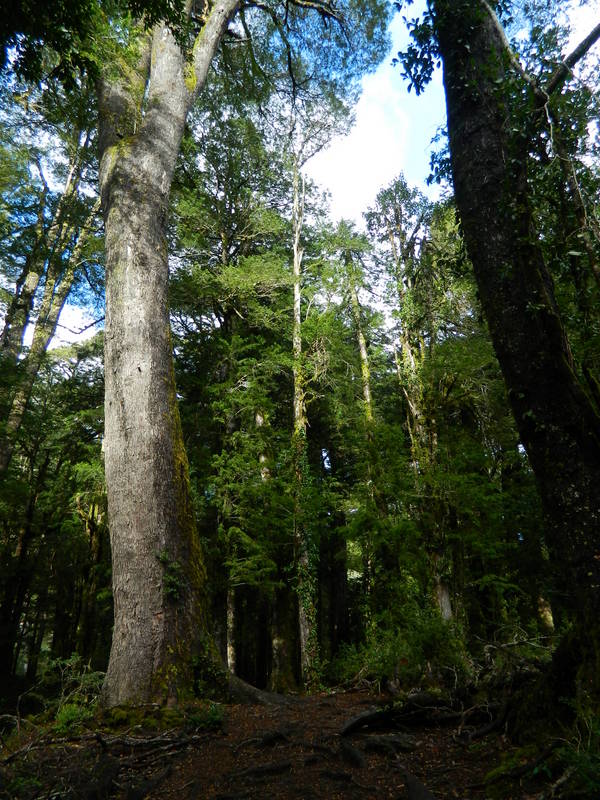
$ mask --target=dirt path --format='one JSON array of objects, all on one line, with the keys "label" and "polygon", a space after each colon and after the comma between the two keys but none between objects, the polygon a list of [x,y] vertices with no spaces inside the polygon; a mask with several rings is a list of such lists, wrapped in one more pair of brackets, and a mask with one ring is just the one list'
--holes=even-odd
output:
[{"label": "dirt path", "polygon": [[[280,706],[237,705],[223,706],[223,720],[219,730],[201,731],[175,729],[159,733],[137,728],[121,733],[90,732],[77,738],[38,742],[5,760],[0,778],[0,798],[71,798],[75,800],[246,800],[323,799],[332,800],[433,800],[479,800],[491,795],[483,786],[484,776],[498,764],[506,743],[497,734],[468,745],[457,735],[457,725],[404,728],[377,718],[369,727],[347,723],[378,708],[377,698],[363,692],[315,695]],[[519,790],[503,798],[525,798],[529,795]]]},{"label": "dirt path", "polygon": [[422,800],[426,799],[425,786],[436,798],[480,798],[485,794],[474,787],[496,763],[497,754],[494,747],[486,751],[483,759],[481,746],[470,750],[452,740],[453,731],[447,728],[405,732],[387,728],[359,731],[342,737],[341,732],[348,721],[376,707],[373,698],[359,693],[308,697],[290,708],[234,706],[227,710],[223,733],[208,737],[181,759],[176,768],[149,796],[155,798],[223,800],[270,800],[326,798],[330,800],[384,800],[408,796],[407,779],[416,800],[420,800],[418,783],[423,784]]}]

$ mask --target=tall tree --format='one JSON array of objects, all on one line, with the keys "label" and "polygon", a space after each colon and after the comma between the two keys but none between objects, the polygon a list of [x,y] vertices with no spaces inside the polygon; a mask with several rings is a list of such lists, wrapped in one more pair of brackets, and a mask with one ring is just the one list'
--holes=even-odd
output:
[{"label": "tall tree", "polygon": [[[140,30],[129,58],[123,53],[115,69],[106,67],[98,85],[101,194],[106,234],[106,308],[105,341],[106,392],[105,461],[112,556],[115,618],[111,656],[104,687],[104,702],[109,705],[169,698],[174,701],[182,687],[192,684],[192,655],[200,651],[207,629],[204,602],[204,571],[190,498],[188,470],[176,400],[167,298],[168,262],[165,229],[171,182],[188,111],[205,82],[209,66],[238,3],[234,0],[221,0],[212,7],[197,36],[192,60],[188,62],[167,25],[158,25],[151,34]],[[178,575],[176,591],[167,596],[165,582],[168,575]]]},{"label": "tall tree", "polygon": [[[167,301],[168,261],[165,232],[170,187],[188,112],[204,85],[211,62],[229,24],[240,5],[238,0],[217,0],[196,19],[197,28],[190,54],[183,53],[167,25],[158,25],[150,35],[139,29],[129,53],[120,53],[114,64],[105,65],[98,83],[99,105],[100,183],[106,234],[106,417],[105,454],[109,520],[113,557],[115,630],[103,697],[107,705],[166,697],[175,699],[180,686],[190,685],[193,653],[199,649],[206,630],[203,569],[190,499],[187,462],[182,439],[173,374]],[[299,0],[281,15],[277,5],[269,9],[275,35],[282,31],[292,60],[294,51],[315,52],[315,45],[302,37],[302,27],[312,10]],[[350,81],[378,50],[382,19],[380,7],[369,7],[374,27],[364,36],[373,46],[348,69],[340,68]],[[307,4],[332,23],[326,30],[336,54],[348,48],[337,26],[342,11],[327,3]],[[177,564],[181,580],[175,603],[164,597],[164,579]]]},{"label": "tall tree", "polygon": [[[6,221],[8,229],[3,243],[5,278],[15,286],[7,292],[6,309],[0,339],[0,363],[3,369],[0,402],[2,425],[0,432],[0,478],[7,472],[29,399],[47,349],[56,332],[63,306],[75,287],[86,282],[98,259],[99,237],[93,235],[98,227],[99,203],[94,201],[92,186],[97,177],[95,166],[92,91],[85,85],[76,97],[68,96],[55,81],[44,94],[38,89],[17,84],[16,98],[3,99],[3,133],[7,143],[7,156],[13,161],[23,149],[35,165],[36,178],[25,181],[18,170],[2,188],[3,200],[8,212]],[[26,347],[25,333],[33,328],[32,344]],[[63,182],[62,192],[49,187]],[[24,124],[29,128],[27,135],[23,135]]]},{"label": "tall tree", "polygon": [[[579,625],[579,646],[585,650],[580,671],[581,686],[598,690],[596,665],[600,654],[600,592],[600,561],[597,557],[600,522],[600,413],[578,378],[532,214],[528,177],[530,140],[544,124],[544,109],[553,103],[575,64],[600,37],[600,25],[565,59],[542,85],[521,67],[491,6],[482,0],[437,1],[430,4],[420,38],[427,42],[425,60],[421,60],[416,82],[431,72],[435,57],[442,56],[453,181],[463,229],[494,346],[506,382],[519,433],[534,470],[544,506],[549,544],[574,597]],[[433,40],[422,34],[429,27]]]}]

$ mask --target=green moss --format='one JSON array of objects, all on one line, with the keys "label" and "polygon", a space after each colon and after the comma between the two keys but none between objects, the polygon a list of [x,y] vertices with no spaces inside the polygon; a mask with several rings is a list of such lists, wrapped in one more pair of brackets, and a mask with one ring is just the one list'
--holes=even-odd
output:
[{"label": "green moss", "polygon": [[155,704],[138,706],[118,706],[104,712],[98,719],[98,723],[102,730],[109,732],[128,730],[142,732],[184,728],[190,730],[213,730],[221,728],[224,720],[224,711],[220,703],[195,700],[191,700],[178,707],[159,706]]},{"label": "green moss", "polygon": [[110,709],[105,713],[104,718],[105,721],[108,726],[118,728],[130,724],[129,717],[131,709],[117,706]]},{"label": "green moss", "polygon": [[186,87],[190,93],[194,92],[197,86],[197,78],[195,70],[193,64],[187,61],[184,67],[184,80]]},{"label": "green moss", "polygon": [[485,778],[486,788],[486,796],[493,800],[502,800],[511,794],[509,787],[514,784],[514,772],[520,769],[529,762],[535,762],[536,758],[539,754],[538,748],[534,745],[530,745],[503,754],[501,764],[486,774]]},{"label": "green moss", "polygon": [[119,706],[106,710],[99,718],[99,723],[103,729],[111,731],[134,730],[140,730],[155,731],[183,726],[185,722],[185,714],[181,709],[153,704],[138,706]]}]

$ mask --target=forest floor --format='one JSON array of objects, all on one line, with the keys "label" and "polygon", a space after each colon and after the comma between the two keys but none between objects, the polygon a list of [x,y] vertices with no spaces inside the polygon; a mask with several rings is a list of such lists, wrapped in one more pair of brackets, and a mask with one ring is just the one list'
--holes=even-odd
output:
[{"label": "forest floor", "polygon": [[[497,732],[472,739],[474,728],[465,726],[465,719],[412,721],[410,725],[400,724],[384,709],[384,699],[367,692],[349,691],[287,699],[279,705],[211,705],[203,721],[212,720],[212,731],[186,726],[157,731],[136,724],[118,732],[96,729],[60,737],[44,734],[0,755],[0,798],[49,798],[147,800],[283,800],[287,798],[341,800],[433,800],[496,798],[511,799],[540,797],[540,776],[522,763],[528,760]],[[508,784],[488,779],[491,772],[502,762],[511,764]]]}]

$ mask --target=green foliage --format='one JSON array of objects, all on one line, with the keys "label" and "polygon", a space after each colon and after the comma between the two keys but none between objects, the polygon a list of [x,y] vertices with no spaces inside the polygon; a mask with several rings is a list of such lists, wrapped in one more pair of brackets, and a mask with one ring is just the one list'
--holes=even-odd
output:
[{"label": "green foliage", "polygon": [[29,797],[34,796],[43,788],[41,780],[29,775],[18,775],[7,782],[6,787],[9,797]]},{"label": "green foliage", "polygon": [[[68,658],[44,658],[40,667],[38,680],[35,686],[28,694],[41,701],[46,708],[40,718],[44,722],[50,720],[57,733],[67,735],[77,732],[94,718],[105,673],[92,670],[89,664],[85,663],[78,654],[74,653]],[[32,700],[25,695],[22,705],[26,707]]]},{"label": "green foliage", "polygon": [[55,721],[55,728],[58,734],[71,734],[80,729],[93,719],[94,715],[94,710],[74,703],[66,703],[61,705],[56,714]]},{"label": "green foliage", "polygon": [[190,707],[186,709],[185,721],[186,727],[196,731],[213,731],[222,729],[224,718],[224,714],[222,705],[215,703],[209,703],[194,707]]},{"label": "green foliage", "polygon": [[592,714],[584,715],[580,714],[576,724],[576,732],[567,745],[559,749],[558,754],[567,771],[570,778],[568,782],[569,791],[575,796],[592,797],[597,796],[600,792],[600,721],[597,716]]},{"label": "green foliage", "polygon": [[12,4],[4,23],[0,43],[0,69],[6,68],[10,50],[13,66],[19,74],[31,81],[41,80],[50,72],[72,90],[77,88],[79,80],[86,74],[94,79],[105,62],[107,40],[123,40],[125,31],[132,19],[142,20],[146,29],[152,29],[159,21],[166,21],[183,44],[188,28],[182,0],[64,0],[49,0],[42,9],[25,2]]},{"label": "green foliage", "polygon": [[454,626],[446,622],[434,611],[422,611],[403,607],[403,627],[390,625],[390,620],[383,617],[375,621],[364,643],[359,645],[345,645],[337,658],[330,666],[332,680],[336,683],[358,685],[363,681],[382,686],[389,680],[404,690],[428,684],[453,686],[466,681],[471,671],[471,664],[465,650],[461,632]]},{"label": "green foliage", "polygon": [[[226,599],[232,599],[238,673],[266,684],[274,661],[273,633],[285,633],[290,664],[298,662],[297,603],[320,621],[309,648],[325,652],[323,665],[314,658],[315,683],[325,676],[337,683],[397,681],[402,687],[469,680],[472,668],[466,645],[490,660],[494,672],[512,670],[511,656],[532,655],[525,647],[503,647],[518,628],[531,640],[538,631],[538,600],[557,598],[548,570],[539,503],[532,473],[518,440],[451,201],[434,204],[400,175],[382,190],[366,215],[367,235],[358,234],[349,223],[330,224],[318,190],[308,182],[303,232],[302,357],[307,425],[299,453],[293,431],[291,154],[302,160],[348,123],[360,72],[374,64],[385,43],[386,4],[350,0],[338,6],[352,23],[345,29],[294,3],[273,6],[271,15],[245,7],[238,22],[251,37],[223,44],[206,91],[190,116],[172,193],[170,299],[178,391],[196,512],[209,571],[208,589],[217,632],[226,628]],[[33,682],[38,661],[54,663],[42,692],[57,695],[56,729],[67,734],[88,720],[108,653],[112,616],[106,506],[101,450],[103,382],[100,341],[48,353],[23,424],[13,464],[0,491],[0,606],[17,620],[8,649],[21,679]],[[44,94],[9,79],[4,89],[0,133],[0,194],[1,302],[9,304],[25,262],[35,251],[39,209],[47,226],[61,199],[29,164],[53,160],[57,176],[65,178],[67,159],[90,129],[81,196],[70,206],[67,221],[76,229],[91,204],[87,189],[96,178],[93,101],[84,86],[76,98],[51,80]],[[531,178],[548,254],[560,252],[556,273],[560,305],[568,309],[577,369],[595,369],[598,352],[597,290],[585,268],[575,217],[561,218],[559,207],[565,181],[556,158],[550,174],[532,169]],[[64,55],[64,68],[126,67],[134,56],[138,31],[120,4],[86,3],[98,49],[74,29]],[[219,728],[223,710],[215,704],[166,715],[160,710],[113,709],[108,723],[116,726],[186,724],[193,728]],[[414,46],[427,54],[419,64],[414,49],[403,66],[420,92],[437,58],[430,11],[412,26]],[[197,693],[226,696],[226,676],[210,646],[193,663]],[[88,282],[101,293],[101,241],[94,236],[71,295],[82,304],[92,303]],[[566,123],[558,127],[574,155],[587,127],[582,92],[560,98]],[[168,546],[155,555],[162,568],[165,603],[181,603],[186,586],[184,566],[170,557]],[[590,210],[597,195],[597,172],[581,157],[574,166]],[[363,381],[366,367],[356,340],[359,326],[365,339],[373,417],[367,420]],[[304,532],[309,567],[298,575],[294,523]],[[436,605],[435,589],[444,587],[454,619],[445,623]],[[59,138],[62,161],[51,153],[44,130]],[[536,34],[546,49],[560,41],[543,31]],[[58,59],[43,48],[44,70],[56,67]],[[162,5],[135,3],[150,15]],[[23,144],[14,131],[32,131]],[[71,239],[60,257],[68,263]],[[82,661],[65,659],[75,649]]]},{"label": "green foliage", "polygon": [[92,705],[97,701],[105,673],[91,670],[90,666],[84,663],[82,659],[78,654],[74,653],[67,659],[49,659],[45,667],[44,680],[50,683],[58,678],[59,686],[59,709],[66,705]]}]

